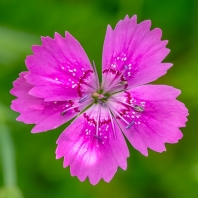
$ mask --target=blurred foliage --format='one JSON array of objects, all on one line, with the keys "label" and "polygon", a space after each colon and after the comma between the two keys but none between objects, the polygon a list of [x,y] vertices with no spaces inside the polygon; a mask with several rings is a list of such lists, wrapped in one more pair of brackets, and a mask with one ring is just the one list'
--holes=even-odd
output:
[{"label": "blurred foliage", "polygon": [[0,198],[23,198],[23,196],[21,192],[18,188],[15,187],[5,188],[6,187],[0,189]]},{"label": "blurred foliage", "polygon": [[[0,0],[0,87],[0,104],[0,117],[3,123],[9,128],[14,141],[16,157],[18,185],[26,198],[43,197],[41,198],[68,197],[75,198],[79,197],[86,198],[115,197],[132,198],[198,198],[198,137],[197,132],[198,124],[197,120],[198,100],[197,76],[198,72],[198,28],[197,24],[198,16],[198,2],[193,0],[166,0],[162,1],[154,0],[60,0]],[[182,129],[185,137],[176,145],[167,145],[167,152],[160,154],[149,150],[149,157],[144,157],[129,145],[131,155],[128,161],[128,168],[126,172],[119,169],[112,181],[108,184],[102,181],[96,186],[91,186],[87,180],[82,184],[76,177],[71,177],[69,170],[62,167],[62,160],[55,160],[56,139],[66,126],[62,126],[52,132],[36,134],[30,134],[32,126],[14,121],[18,114],[8,109],[13,98],[8,91],[12,88],[12,83],[21,71],[26,70],[24,62],[26,55],[31,54],[31,45],[41,43],[40,36],[53,36],[55,31],[63,35],[67,29],[83,46],[91,61],[94,60],[99,71],[101,67],[102,47],[107,24],[114,27],[118,20],[123,19],[127,13],[130,16],[137,14],[139,22],[146,19],[152,19],[152,28],[157,27],[163,29],[163,39],[169,40],[168,47],[172,50],[166,61],[175,63],[168,73],[154,83],[171,85],[182,90],[179,100],[185,103],[189,110],[190,115],[186,128]],[[0,186],[3,186],[2,167],[0,162]]]}]

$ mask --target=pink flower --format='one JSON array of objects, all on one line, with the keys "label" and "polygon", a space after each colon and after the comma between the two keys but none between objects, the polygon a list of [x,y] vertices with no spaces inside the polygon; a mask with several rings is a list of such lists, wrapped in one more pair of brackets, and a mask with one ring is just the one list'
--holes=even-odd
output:
[{"label": "pink flower", "polygon": [[163,59],[166,57],[170,50],[166,48],[167,41],[161,41],[162,31],[157,28],[150,31],[151,23],[148,19],[137,25],[136,16],[129,18],[127,15],[124,20],[119,21],[114,30],[108,25],[104,43],[102,59],[102,84],[99,83],[98,77],[95,66],[93,68],[85,52],[79,43],[66,31],[65,39],[55,32],[55,38],[46,37],[42,37],[42,46],[32,46],[34,54],[27,57],[26,64],[28,71],[21,73],[19,78],[13,83],[14,87],[10,92],[18,98],[12,101],[11,108],[21,114],[16,120],[29,124],[36,124],[31,132],[36,133],[54,129],[75,117],[74,121],[66,128],[57,140],[56,158],[64,158],[63,167],[70,166],[71,176],[77,176],[81,182],[88,178],[93,185],[97,184],[101,178],[108,182],[110,181],[119,167],[125,170],[127,167],[127,157],[129,157],[129,152],[123,134],[124,134],[134,148],[147,157],[149,148],[157,152],[162,152],[166,150],[165,143],[177,143],[182,138],[182,134],[179,128],[185,126],[186,118],[188,112],[183,103],[176,100],[181,91],[170,86],[145,84],[155,80],[166,73],[172,65],[171,63],[162,63]]}]

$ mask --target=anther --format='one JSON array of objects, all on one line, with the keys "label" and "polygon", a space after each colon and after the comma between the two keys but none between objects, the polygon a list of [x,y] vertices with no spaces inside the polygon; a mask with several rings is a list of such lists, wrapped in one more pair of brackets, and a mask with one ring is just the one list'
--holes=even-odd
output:
[{"label": "anther", "polygon": [[95,138],[99,140],[102,140],[102,138],[96,135],[94,135]]},{"label": "anther", "polygon": [[122,85],[124,85],[128,84],[127,81],[121,81],[117,84]]},{"label": "anther", "polygon": [[126,71],[128,68],[128,66],[126,65],[124,67]]},{"label": "anther", "polygon": [[89,95],[87,95],[83,96],[81,99],[80,97],[79,103],[82,103],[86,101]]},{"label": "anther", "polygon": [[143,107],[138,105],[134,105],[133,107],[135,111],[142,112],[144,111],[144,108]]},{"label": "anther", "polygon": [[136,122],[132,121],[133,122],[129,123],[130,124],[125,127],[127,129],[128,129]]},{"label": "anther", "polygon": [[64,110],[61,114],[61,116],[64,116],[67,110]]},{"label": "anther", "polygon": [[102,101],[98,99],[97,102],[104,107],[107,105]]}]

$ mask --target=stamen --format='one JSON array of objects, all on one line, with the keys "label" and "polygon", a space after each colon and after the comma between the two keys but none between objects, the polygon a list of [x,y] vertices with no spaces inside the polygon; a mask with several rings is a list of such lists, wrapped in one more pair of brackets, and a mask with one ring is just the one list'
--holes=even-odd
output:
[{"label": "stamen", "polygon": [[89,95],[84,95],[84,96],[80,98],[79,103],[82,103],[86,101]]},{"label": "stamen", "polygon": [[126,81],[121,81],[117,84],[120,85],[125,85],[129,83]]},{"label": "stamen", "polygon": [[89,75],[90,71],[92,73],[94,72],[92,70],[88,70],[84,73],[83,77],[82,75],[79,81],[78,82],[80,86],[82,84],[87,86],[94,90],[97,88],[92,84],[89,82],[84,81],[88,78],[86,77],[90,77],[90,79],[92,75]]},{"label": "stamen", "polygon": [[[126,85],[127,83],[127,81],[120,81],[120,78],[128,68],[129,67],[125,65],[124,68],[124,70],[116,77],[115,75],[115,77],[111,82],[109,85],[109,89],[108,87],[105,91],[107,92],[113,88],[119,85],[120,86],[123,84],[121,83],[125,83],[122,85]],[[119,81],[121,82],[118,82]]]},{"label": "stamen", "polygon": [[[124,85],[127,85],[129,83],[126,81],[121,81],[119,82],[109,89],[106,91],[109,91],[113,88],[120,87]],[[123,90],[124,91],[125,91],[125,89]],[[121,91],[122,91],[122,90],[121,90]]]},{"label": "stamen", "polygon": [[130,123],[123,118],[124,117],[120,115],[113,107],[113,106],[108,103],[109,104],[107,105],[112,107],[110,109],[119,117],[128,125],[130,125]]},{"label": "stamen", "polygon": [[98,103],[104,107],[106,106],[105,102],[101,101],[102,100],[97,100]]},{"label": "stamen", "polygon": [[96,67],[94,60],[93,62],[93,66],[96,78],[96,83],[95,81],[96,85],[98,92],[100,90],[100,86],[99,79]]},{"label": "stamen", "polygon": [[132,121],[129,125],[124,128],[128,129],[136,122]]},{"label": "stamen", "polygon": [[86,103],[81,103],[74,106],[71,106],[71,107],[67,109],[62,112],[61,113],[62,116],[64,116],[66,112],[72,109],[74,109],[81,106],[86,104],[87,103],[89,103],[94,100],[89,100],[87,101],[86,102]]},{"label": "stamen", "polygon": [[129,68],[128,67],[127,65],[123,66],[125,67],[125,70]]},{"label": "stamen", "polygon": [[131,107],[135,108],[133,109],[139,112],[143,112],[144,110],[144,108],[143,107],[138,105],[135,105]]},{"label": "stamen", "polygon": [[113,95],[110,99],[115,101],[116,99],[116,102],[121,102],[119,103],[124,104],[130,107],[132,107],[132,105],[127,103],[120,100],[116,97],[113,97]]},{"label": "stamen", "polygon": [[93,136],[99,140],[102,140],[102,138],[96,135]]},{"label": "stamen", "polygon": [[119,78],[123,75],[128,68],[129,67],[125,65],[124,68],[124,69],[120,74],[118,77]]},{"label": "stamen", "polygon": [[111,112],[108,106],[106,106],[108,107],[104,109],[107,109],[109,114],[112,125],[113,133],[115,139],[117,139],[115,129],[113,120]]},{"label": "stamen", "polygon": [[122,101],[115,97],[111,97],[111,99],[115,100],[121,103],[122,104],[124,104],[128,106],[133,108],[135,111],[139,112],[143,112],[144,111],[144,107],[137,105],[132,105]]},{"label": "stamen", "polygon": [[98,105],[98,111],[97,118],[96,122],[97,120],[96,125],[96,135],[98,138],[99,125],[100,121],[101,107],[102,106]]}]

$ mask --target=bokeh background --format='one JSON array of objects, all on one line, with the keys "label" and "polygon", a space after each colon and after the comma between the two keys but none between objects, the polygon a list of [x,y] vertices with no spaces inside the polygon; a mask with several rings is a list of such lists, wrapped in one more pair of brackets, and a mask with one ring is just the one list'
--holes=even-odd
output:
[{"label": "bokeh background", "polygon": [[[0,0],[0,163],[0,197],[19,198],[61,198],[65,197],[72,198],[106,198],[110,197],[119,198],[198,198],[198,116],[198,22],[198,0],[166,0],[162,1],[156,0],[28,0]],[[18,114],[10,110],[10,103],[15,98],[8,93],[12,87],[12,83],[18,76],[20,72],[26,70],[24,62],[26,55],[31,54],[31,45],[36,44],[41,44],[40,36],[53,36],[55,31],[63,34],[67,29],[82,44],[90,59],[95,61],[98,70],[101,70],[101,58],[103,42],[108,23],[114,27],[118,20],[123,19],[127,13],[130,17],[137,13],[139,22],[146,19],[152,19],[152,28],[157,27],[163,29],[163,39],[169,40],[168,47],[172,50],[166,60],[175,64],[166,74],[154,83],[171,85],[183,91],[179,99],[186,104],[190,114],[187,127],[182,129],[184,136],[176,145],[167,145],[167,151],[161,154],[149,150],[149,157],[145,157],[129,145],[130,151],[127,172],[119,169],[110,183],[101,182],[93,187],[87,180],[82,183],[75,177],[71,177],[69,168],[63,169],[61,160],[55,160],[56,139],[67,125],[62,126],[55,130],[46,133],[34,134],[30,133],[32,125],[27,125],[15,121]]]}]

